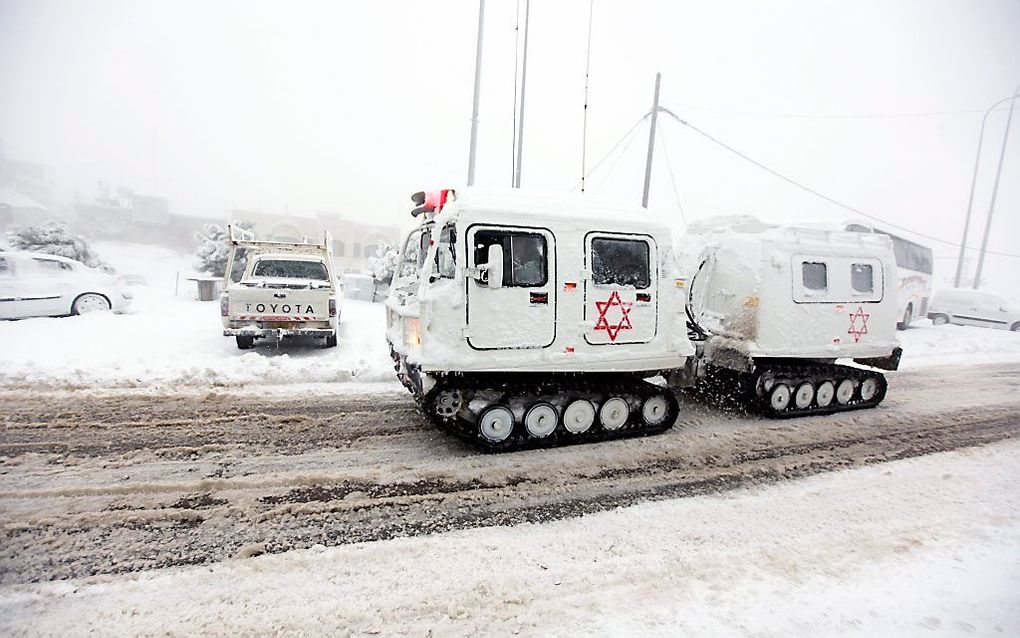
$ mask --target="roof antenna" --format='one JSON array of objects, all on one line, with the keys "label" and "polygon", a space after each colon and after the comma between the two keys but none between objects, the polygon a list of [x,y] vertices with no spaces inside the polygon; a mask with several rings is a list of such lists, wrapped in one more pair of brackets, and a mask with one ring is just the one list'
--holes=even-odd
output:
[{"label": "roof antenna", "polygon": [[586,61],[584,97],[583,118],[582,143],[581,174],[581,192],[584,193],[585,189],[586,159],[586,136],[587,126],[588,104],[589,75],[590,65],[591,43],[593,11],[594,0],[591,0],[589,12],[589,22]]}]

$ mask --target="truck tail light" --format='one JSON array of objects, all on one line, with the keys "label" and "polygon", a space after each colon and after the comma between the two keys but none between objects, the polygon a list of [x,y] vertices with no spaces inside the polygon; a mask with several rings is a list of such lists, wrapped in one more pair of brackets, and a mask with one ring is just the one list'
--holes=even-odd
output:
[{"label": "truck tail light", "polygon": [[229,313],[229,301],[227,295],[221,295],[220,302],[220,306],[221,316],[226,317]]},{"label": "truck tail light", "polygon": [[337,314],[337,309],[336,298],[329,298],[329,316],[334,318]]}]

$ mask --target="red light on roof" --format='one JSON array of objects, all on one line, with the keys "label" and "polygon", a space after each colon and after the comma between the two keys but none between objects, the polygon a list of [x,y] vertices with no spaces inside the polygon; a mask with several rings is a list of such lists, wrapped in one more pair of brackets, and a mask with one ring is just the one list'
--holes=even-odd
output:
[{"label": "red light on roof", "polygon": [[416,216],[424,212],[432,212],[437,213],[441,211],[443,206],[450,200],[455,198],[455,189],[443,189],[435,191],[419,191],[411,196],[412,202],[417,205],[412,211],[412,216]]}]

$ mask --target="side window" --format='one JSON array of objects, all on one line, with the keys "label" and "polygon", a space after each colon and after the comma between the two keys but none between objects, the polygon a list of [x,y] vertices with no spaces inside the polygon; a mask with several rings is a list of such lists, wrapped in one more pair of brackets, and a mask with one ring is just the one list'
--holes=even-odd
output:
[{"label": "side window", "polygon": [[870,293],[874,291],[874,285],[873,266],[869,264],[855,264],[851,265],[851,284],[852,288],[855,293]]},{"label": "side window", "polygon": [[46,259],[34,258],[33,260],[36,266],[43,274],[50,275],[55,275],[64,272],[72,271],[71,265],[61,261]]},{"label": "side window", "polygon": [[639,289],[649,288],[650,284],[650,265],[649,246],[646,241],[640,240],[609,238],[594,238],[591,243],[591,258],[593,283],[602,285],[611,284],[623,286],[632,286]]},{"label": "side window", "polygon": [[826,264],[821,262],[802,262],[802,278],[803,286],[806,290],[813,291],[827,291],[827,271]]},{"label": "side window", "polygon": [[0,257],[0,280],[13,279],[14,275],[12,263],[5,257]]},{"label": "side window", "polygon": [[456,234],[455,227],[451,224],[443,227],[439,239],[438,247],[436,255],[436,272],[440,278],[452,279],[455,275],[456,269]]},{"label": "side window", "polygon": [[423,233],[420,231],[415,231],[409,235],[403,250],[399,273],[400,278],[409,278],[417,275],[421,264],[424,258],[421,244]]},{"label": "side window", "polygon": [[548,281],[547,270],[547,248],[545,236],[535,233],[484,230],[476,233],[474,237],[474,264],[486,263],[488,252],[488,247],[499,243],[503,249],[504,269],[502,285],[506,287],[537,287],[545,285]]}]

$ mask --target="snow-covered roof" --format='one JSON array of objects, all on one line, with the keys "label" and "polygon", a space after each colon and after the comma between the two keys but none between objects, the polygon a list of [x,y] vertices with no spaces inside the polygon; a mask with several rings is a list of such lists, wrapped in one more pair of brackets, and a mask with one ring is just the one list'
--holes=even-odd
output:
[{"label": "snow-covered roof", "polygon": [[656,212],[643,208],[636,204],[624,201],[578,194],[532,192],[515,189],[494,189],[469,188],[457,190],[455,204],[460,211],[484,213],[486,218],[495,221],[505,218],[506,223],[519,223],[523,220],[546,221],[552,219],[595,219],[603,221],[634,223],[648,226],[665,227],[665,223]]},{"label": "snow-covered roof", "polygon": [[6,188],[0,188],[0,205],[5,205],[14,208],[32,208],[44,211],[48,210],[45,206],[7,186]]},{"label": "snow-covered roof", "polygon": [[54,260],[68,263],[74,265],[84,265],[82,262],[69,258],[48,253],[21,251],[4,251],[0,250],[0,256],[16,256],[28,258],[41,258]]}]

